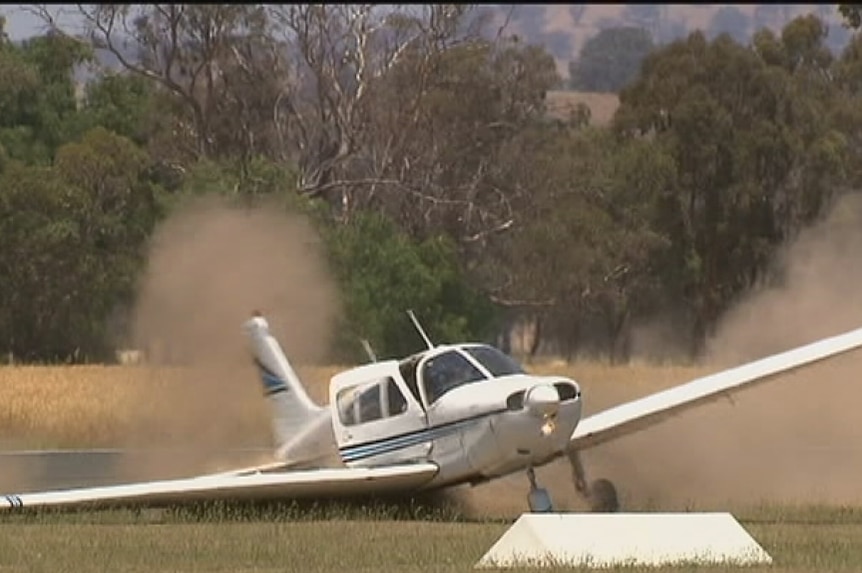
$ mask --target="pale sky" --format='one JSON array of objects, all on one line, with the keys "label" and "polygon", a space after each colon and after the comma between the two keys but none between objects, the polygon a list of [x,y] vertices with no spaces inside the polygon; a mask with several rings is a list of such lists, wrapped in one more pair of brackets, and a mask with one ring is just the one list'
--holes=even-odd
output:
[{"label": "pale sky", "polygon": [[[27,7],[34,5],[6,4],[0,6],[0,14],[6,18],[6,25],[5,30],[11,40],[17,41],[45,32],[44,24],[38,17],[27,11]],[[76,19],[69,16],[77,10],[77,5],[65,4],[53,4],[47,7],[59,24],[75,26]]]}]

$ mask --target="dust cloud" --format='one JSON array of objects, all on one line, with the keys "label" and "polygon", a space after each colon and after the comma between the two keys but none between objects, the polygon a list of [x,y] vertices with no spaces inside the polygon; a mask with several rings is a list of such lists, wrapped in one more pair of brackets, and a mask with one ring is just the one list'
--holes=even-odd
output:
[{"label": "dust cloud", "polygon": [[[862,424],[859,420],[862,386],[857,373],[862,369],[862,353],[858,351],[788,374],[738,395],[733,401],[725,400],[692,411],[645,432],[584,454],[593,474],[605,474],[617,482],[624,499],[634,506],[714,507],[765,502],[817,503],[854,503],[862,500]],[[823,221],[806,230],[780,254],[781,282],[750,295],[727,314],[707,348],[706,366],[716,371],[862,326],[862,194],[843,196]]]},{"label": "dust cloud", "polygon": [[[606,476],[617,485],[624,510],[731,510],[769,502],[854,504],[862,501],[862,421],[858,415],[862,401],[862,351],[856,351],[788,374],[729,398],[696,409],[644,431],[581,453],[591,480]],[[844,196],[822,222],[806,230],[779,255],[783,278],[780,284],[754,292],[727,314],[709,345],[705,365],[708,371],[716,371],[862,326],[862,194]],[[517,515],[526,508],[527,480],[523,475],[516,475],[462,492],[469,505],[483,513]],[[562,459],[537,471],[540,483],[548,489],[559,509],[584,510],[586,504],[575,494],[567,461]],[[585,383],[585,415],[642,396],[643,389],[604,385]]]},{"label": "dust cloud", "polygon": [[157,229],[152,241],[147,269],[133,314],[132,339],[134,346],[145,350],[152,383],[140,388],[139,407],[124,446],[152,450],[173,450],[170,455],[151,454],[151,460],[143,465],[137,458],[136,467],[157,474],[189,474],[197,471],[218,469],[231,464],[217,452],[252,447],[268,450],[272,445],[269,408],[263,397],[241,327],[255,309],[263,313],[293,365],[316,364],[326,358],[333,321],[339,307],[336,289],[324,262],[318,238],[307,220],[275,206],[252,208],[231,207],[216,198],[198,199],[179,209]]}]

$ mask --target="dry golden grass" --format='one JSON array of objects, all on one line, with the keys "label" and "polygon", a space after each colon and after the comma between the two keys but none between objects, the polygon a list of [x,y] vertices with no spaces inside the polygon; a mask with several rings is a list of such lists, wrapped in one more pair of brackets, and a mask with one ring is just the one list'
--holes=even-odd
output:
[{"label": "dry golden grass", "polygon": [[[0,447],[108,447],[125,445],[123,437],[141,433],[140,420],[148,420],[151,426],[157,426],[163,405],[141,398],[145,396],[169,395],[196,374],[183,368],[153,368],[126,366],[22,366],[0,367]],[[591,406],[599,406],[610,400],[635,397],[682,382],[705,371],[699,368],[640,364],[613,366],[597,362],[570,364],[559,362],[540,362],[528,367],[535,373],[567,375],[579,381],[588,395],[595,394]],[[269,421],[265,403],[262,399],[231,412],[240,419],[222,421],[232,425],[234,431],[249,436],[247,441],[264,440]],[[327,402],[328,379],[341,368],[332,366],[300,369],[300,375],[307,384],[311,396],[319,402]],[[256,379],[237,380],[237,384],[256,384]]]},{"label": "dry golden grass", "polygon": [[547,97],[548,113],[553,117],[566,119],[579,103],[587,104],[591,112],[592,125],[605,126],[609,124],[619,105],[619,97],[613,93],[598,93],[557,90],[548,92]]}]

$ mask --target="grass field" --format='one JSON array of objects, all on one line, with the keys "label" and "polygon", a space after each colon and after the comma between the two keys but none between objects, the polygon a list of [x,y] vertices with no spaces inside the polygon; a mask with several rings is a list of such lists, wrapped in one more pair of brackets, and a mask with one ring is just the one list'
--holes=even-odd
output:
[{"label": "grass field", "polygon": [[[145,445],[166,445],[173,436],[166,429],[198,433],[203,429],[194,425],[201,417],[199,409],[204,408],[207,418],[218,417],[235,445],[269,445],[269,412],[258,390],[256,374],[248,367],[217,373],[180,368],[152,368],[128,366],[95,366],[61,367],[0,367],[0,448],[61,448],[126,446],[131,438]],[[610,399],[640,395],[681,382],[702,373],[703,369],[688,367],[665,367],[640,364],[613,367],[596,361],[571,365],[562,363],[537,364],[530,369],[535,372],[569,375],[581,382],[587,392],[609,395]],[[338,371],[338,367],[301,368],[300,373],[314,399],[325,403],[329,377]]]},{"label": "grass field", "polygon": [[[506,530],[508,522],[484,522],[395,519],[385,514],[362,518],[273,511],[195,514],[163,510],[131,511],[117,510],[89,513],[0,515],[0,571],[111,571],[115,573],[145,571],[333,571],[471,571],[475,563]],[[812,571],[858,571],[862,565],[862,511],[827,507],[759,507],[737,514],[744,527],[774,558],[773,566],[745,568],[749,571],[807,572]],[[699,569],[716,573],[739,569],[735,567],[710,566]],[[695,567],[643,569],[647,571],[699,570]]]},{"label": "grass field", "polygon": [[[862,510],[857,502],[862,458],[852,448],[859,443],[855,362],[840,359],[831,365],[757,390],[738,403],[714,405],[588,455],[588,472],[619,480],[624,507],[632,511],[730,510],[775,559],[775,565],[747,571],[857,571],[862,569]],[[468,571],[525,507],[526,481],[519,474],[450,496],[459,503],[456,514],[421,509],[405,516],[372,509],[355,513],[286,510],[207,512],[160,510],[0,515],[0,573],[24,571]],[[170,445],[180,434],[223,444],[269,445],[269,414],[251,368],[221,371],[119,367],[0,367],[0,448],[126,446],[132,437],[147,445]],[[637,364],[615,367],[600,363],[543,363],[528,366],[533,372],[567,374],[582,383],[588,413],[664,388],[708,372],[706,368]],[[579,510],[565,463],[555,463],[537,472],[561,510]],[[328,377],[338,368],[302,368],[300,372],[315,399],[325,400]],[[823,391],[806,392],[815,379]],[[830,447],[816,450],[816,439]],[[710,567],[707,571],[724,571],[730,568]]]}]

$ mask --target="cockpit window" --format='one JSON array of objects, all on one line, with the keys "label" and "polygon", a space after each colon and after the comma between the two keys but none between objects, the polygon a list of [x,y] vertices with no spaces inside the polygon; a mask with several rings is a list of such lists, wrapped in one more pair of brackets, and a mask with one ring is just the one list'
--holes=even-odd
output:
[{"label": "cockpit window", "polygon": [[428,360],[423,366],[423,382],[429,406],[443,395],[454,388],[473,382],[486,379],[484,375],[464,357],[455,351],[449,351]]},{"label": "cockpit window", "polygon": [[491,346],[470,346],[463,349],[489,371],[495,377],[524,373],[523,369],[517,362],[507,355],[499,350]]}]

